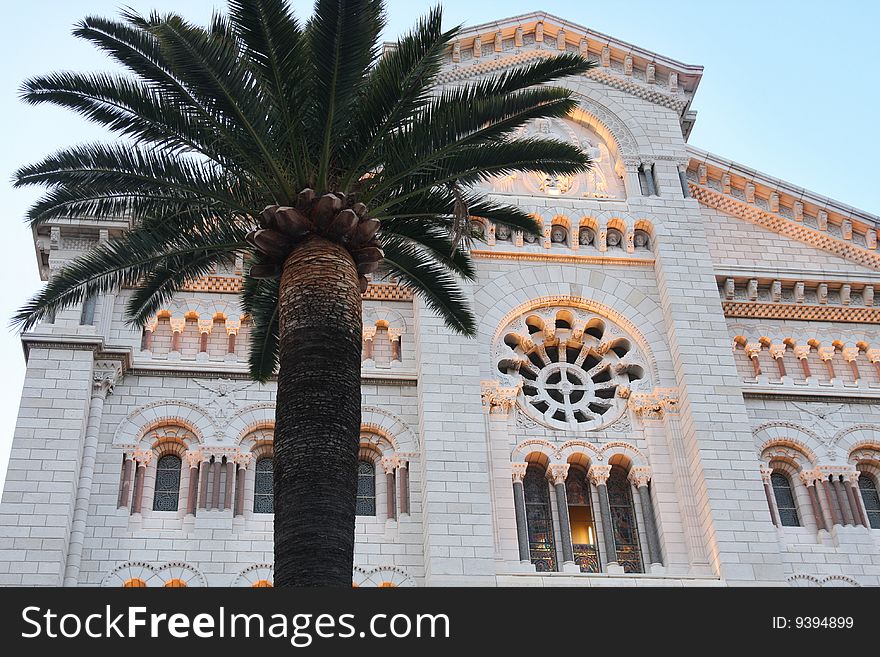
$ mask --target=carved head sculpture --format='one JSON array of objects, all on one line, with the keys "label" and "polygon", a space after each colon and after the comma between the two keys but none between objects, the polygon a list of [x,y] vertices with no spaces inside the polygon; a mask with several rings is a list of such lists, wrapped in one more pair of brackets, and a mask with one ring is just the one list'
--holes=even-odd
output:
[{"label": "carved head sculpture", "polygon": [[568,233],[564,226],[556,224],[552,227],[551,232],[551,242],[559,244],[563,244],[567,242]]},{"label": "carved head sculpture", "polygon": [[617,230],[613,229],[609,229],[607,233],[607,245],[610,247],[616,247],[620,245],[622,241],[622,237],[621,233]]},{"label": "carved head sculpture", "polygon": [[583,246],[593,244],[595,236],[592,230],[588,228],[584,227],[579,230],[579,244]]},{"label": "carved head sculpture", "polygon": [[510,241],[512,232],[509,226],[502,224],[497,224],[496,227],[496,239],[500,241]]}]

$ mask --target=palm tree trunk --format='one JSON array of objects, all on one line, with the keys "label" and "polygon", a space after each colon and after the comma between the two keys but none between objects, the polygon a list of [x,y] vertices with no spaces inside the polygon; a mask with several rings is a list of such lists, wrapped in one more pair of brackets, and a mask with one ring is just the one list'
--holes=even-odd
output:
[{"label": "palm tree trunk", "polygon": [[296,247],[285,262],[280,283],[280,354],[274,447],[275,586],[351,586],[353,561],[358,448],[361,417],[361,390],[362,304],[356,267],[349,253],[339,244],[312,236]]}]

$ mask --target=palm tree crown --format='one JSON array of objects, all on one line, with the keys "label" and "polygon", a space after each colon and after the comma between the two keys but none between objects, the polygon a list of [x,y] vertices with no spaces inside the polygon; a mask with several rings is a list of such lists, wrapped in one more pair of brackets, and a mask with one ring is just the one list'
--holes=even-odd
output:
[{"label": "palm tree crown", "polygon": [[243,252],[250,266],[244,275],[243,309],[253,320],[250,365],[252,376],[264,381],[278,368],[278,272],[295,245],[310,234],[343,244],[355,260],[363,289],[369,274],[393,277],[414,289],[456,331],[471,334],[475,324],[456,279],[475,275],[468,253],[468,216],[479,216],[532,234],[538,231],[533,219],[521,210],[486,199],[472,188],[477,181],[506,172],[532,170],[568,175],[590,165],[581,150],[556,140],[512,139],[513,132],[531,118],[566,116],[576,105],[569,91],[545,83],[588,70],[590,63],[576,55],[561,54],[480,82],[444,88],[436,83],[443,57],[459,30],[442,30],[439,6],[383,54],[379,39],[385,21],[381,0],[317,0],[314,15],[303,28],[295,19],[286,0],[229,0],[228,15],[216,15],[207,27],[198,27],[175,15],[123,13],[120,21],[89,16],[78,24],[73,34],[94,44],[124,67],[125,74],[60,72],[27,80],[21,95],[26,102],[65,106],[117,133],[121,140],[68,147],[16,172],[15,185],[45,185],[49,190],[27,213],[32,226],[63,218],[129,219],[131,230],[94,248],[65,267],[12,320],[23,330],[56,311],[118,287],[134,288],[126,310],[131,324],[143,325],[185,282],[209,273],[219,263]]}]

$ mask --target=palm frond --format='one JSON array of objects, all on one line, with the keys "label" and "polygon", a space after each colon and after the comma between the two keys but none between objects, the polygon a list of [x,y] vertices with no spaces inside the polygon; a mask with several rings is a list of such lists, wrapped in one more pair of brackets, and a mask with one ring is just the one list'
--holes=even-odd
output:
[{"label": "palm frond", "polygon": [[[250,317],[251,321],[249,367],[251,376],[258,381],[264,382],[268,380],[277,368],[280,336],[279,327],[279,309],[278,304],[280,283],[278,279],[258,279],[245,275],[242,297],[242,311]],[[250,264],[260,264],[260,258],[256,255]]]}]

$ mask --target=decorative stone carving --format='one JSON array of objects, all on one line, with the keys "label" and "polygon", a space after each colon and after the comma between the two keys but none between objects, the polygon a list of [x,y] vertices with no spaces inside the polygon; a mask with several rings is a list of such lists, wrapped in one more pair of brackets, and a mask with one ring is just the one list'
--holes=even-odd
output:
[{"label": "decorative stone carving", "polygon": [[528,463],[511,463],[511,473],[513,482],[518,482],[522,483],[523,479],[526,474],[528,467]]},{"label": "decorative stone carving", "polygon": [[502,386],[498,381],[483,381],[481,384],[481,393],[483,405],[487,407],[490,414],[508,414],[514,407],[522,386]]},{"label": "decorative stone carving", "polygon": [[595,464],[590,466],[588,473],[588,476],[592,484],[598,486],[606,485],[610,474],[612,465],[601,465]]},{"label": "decorative stone carving", "polygon": [[111,394],[116,383],[121,379],[123,371],[123,365],[121,361],[111,360],[97,360],[94,365],[92,395],[105,398]]},{"label": "decorative stone carving", "polygon": [[651,479],[651,470],[649,466],[637,466],[631,468],[628,477],[629,481],[637,488],[647,486]]},{"label": "decorative stone carving", "polygon": [[547,468],[547,476],[554,485],[560,484],[564,484],[566,478],[570,467],[568,463],[561,464],[557,463],[551,463]]},{"label": "decorative stone carving", "polygon": [[643,419],[661,419],[665,413],[674,413],[678,411],[678,400],[677,391],[672,388],[657,388],[649,393],[635,393],[631,394],[628,403],[629,408],[639,417]]},{"label": "decorative stone carving", "polygon": [[579,228],[579,244],[582,246],[586,246],[594,243],[595,235],[591,229],[586,227]]},{"label": "decorative stone carving", "polygon": [[238,405],[236,394],[254,385],[254,381],[236,381],[229,379],[220,378],[210,384],[197,380],[193,380],[197,385],[210,393],[210,397],[204,405],[216,418],[225,418],[233,415]]}]

